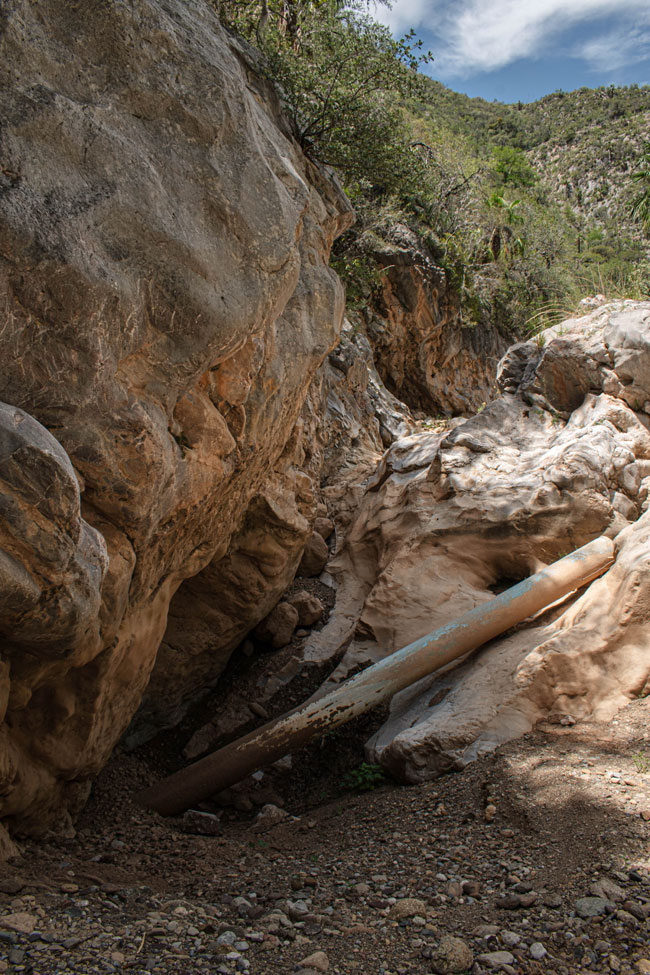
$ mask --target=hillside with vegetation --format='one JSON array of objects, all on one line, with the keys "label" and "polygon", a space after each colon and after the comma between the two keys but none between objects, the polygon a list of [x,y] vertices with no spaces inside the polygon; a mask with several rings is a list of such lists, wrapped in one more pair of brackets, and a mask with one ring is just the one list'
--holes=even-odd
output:
[{"label": "hillside with vegetation", "polygon": [[[439,82],[426,79],[421,98],[410,100],[405,108],[418,137],[428,142],[442,169],[471,176],[463,197],[457,200],[452,225],[439,224],[440,230],[455,233],[469,247],[478,283],[488,276],[507,297],[508,280],[524,279],[533,287],[532,302],[541,311],[551,312],[554,299],[564,307],[585,294],[604,291],[610,296],[646,294],[648,287],[648,244],[641,225],[633,219],[631,208],[638,191],[633,179],[644,144],[650,137],[650,87],[612,87],[553,93],[533,103],[508,105],[454,93]],[[495,209],[513,229],[511,240],[517,240],[519,253],[510,253],[509,270],[501,266],[501,274],[490,274],[490,260],[481,262],[480,243],[495,225]]]},{"label": "hillside with vegetation", "polygon": [[355,226],[336,243],[332,264],[346,282],[351,307],[367,307],[380,289],[381,265],[375,257],[405,226],[416,235],[460,297],[463,325],[492,325],[508,336],[551,323],[589,294],[643,296],[649,289],[648,241],[630,213],[636,190],[632,176],[650,132],[650,87],[613,87],[554,93],[532,103],[501,104],[456,93],[423,73],[432,59],[410,35],[398,42],[356,4],[251,3],[223,0],[218,7],[223,24],[262,52],[262,69],[275,84],[304,152],[335,167],[358,214]]}]

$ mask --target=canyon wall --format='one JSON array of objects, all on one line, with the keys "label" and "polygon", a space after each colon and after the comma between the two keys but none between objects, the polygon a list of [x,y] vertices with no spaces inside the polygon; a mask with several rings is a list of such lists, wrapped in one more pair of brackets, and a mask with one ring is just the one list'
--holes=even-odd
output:
[{"label": "canyon wall", "polygon": [[[27,831],[42,828],[83,802],[89,778],[101,767],[139,705],[173,609],[162,653],[164,677],[151,691],[171,716],[203,676],[200,665],[191,677],[191,656],[202,656],[210,624],[221,633],[220,657],[209,664],[213,677],[243,634],[268,612],[294,574],[316,510],[311,479],[295,465],[306,460],[298,422],[311,380],[339,336],[344,306],[343,287],[327,264],[332,241],[352,220],[351,209],[331,174],[310,164],[295,146],[270,89],[252,71],[246,52],[224,34],[211,7],[199,0],[138,0],[130,5],[46,0],[37,6],[17,1],[3,13],[0,61],[3,129],[0,150],[0,331],[3,353],[0,371],[1,480],[2,661],[0,665],[0,816]],[[207,599],[211,618],[201,620],[178,655],[176,635],[197,600]]]}]

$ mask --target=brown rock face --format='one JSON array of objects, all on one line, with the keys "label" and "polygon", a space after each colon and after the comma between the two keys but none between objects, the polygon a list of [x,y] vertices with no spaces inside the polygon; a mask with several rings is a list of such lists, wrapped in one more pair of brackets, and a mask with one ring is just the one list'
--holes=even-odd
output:
[{"label": "brown rock face", "polygon": [[[0,814],[27,830],[41,828],[84,799],[83,782],[100,768],[139,705],[164,637],[164,678],[157,670],[149,690],[149,712],[178,713],[199,682],[215,680],[232,646],[257,619],[241,624],[246,601],[264,617],[289,581],[311,530],[309,486],[293,462],[305,459],[293,431],[314,372],[337,339],[343,308],[342,288],[326,264],[332,239],[350,222],[350,210],[335,183],[304,160],[284,128],[275,102],[222,32],[210,6],[198,0],[138,0],[124,4],[15,1],[4,13],[0,46],[0,111],[4,122],[0,154],[0,329],[3,339],[1,489],[7,520],[0,539],[0,580],[11,597],[0,612],[3,652],[0,677]],[[214,651],[195,607],[207,607],[225,634]],[[186,620],[185,649],[177,637]],[[176,594],[166,638],[168,607]]]},{"label": "brown rock face", "polygon": [[366,328],[374,350],[377,369],[388,390],[412,408],[436,415],[471,414],[493,398],[496,364],[507,348],[508,340],[491,327],[464,327],[458,297],[448,284],[445,274],[415,234],[407,228],[398,225],[392,230],[391,241],[375,258],[387,269],[382,279],[382,294],[367,317]]},{"label": "brown rock face", "polygon": [[145,740],[162,727],[172,727],[184,714],[189,704],[216,682],[234,650],[256,623],[271,611],[293,578],[309,531],[308,517],[311,511],[311,496],[301,495],[303,475],[292,470],[289,475],[274,474],[253,498],[245,514],[242,527],[231,537],[227,554],[222,558],[217,557],[204,569],[181,586],[171,602],[165,635],[157,655],[155,667],[137,716],[136,726],[129,733],[129,744]]}]

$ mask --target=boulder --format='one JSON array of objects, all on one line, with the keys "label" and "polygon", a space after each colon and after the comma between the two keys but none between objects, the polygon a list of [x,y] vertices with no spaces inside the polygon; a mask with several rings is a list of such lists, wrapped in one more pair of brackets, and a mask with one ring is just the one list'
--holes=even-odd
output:
[{"label": "boulder", "polygon": [[314,522],[314,531],[318,532],[326,542],[330,537],[334,530],[334,522],[330,518],[321,516],[316,518]]},{"label": "boulder", "polygon": [[259,641],[276,649],[281,648],[289,644],[299,621],[299,612],[290,602],[281,601],[264,620],[259,623],[254,631],[254,635]]},{"label": "boulder", "polygon": [[[10,660],[17,654],[26,652],[40,659],[41,673],[49,668],[51,655],[60,656],[77,647],[84,647],[92,654],[99,651],[101,589],[108,562],[105,540],[81,517],[81,495],[78,481],[69,458],[57,440],[39,423],[19,408],[0,403],[0,456],[2,460],[0,543],[0,587],[4,596],[0,610],[0,631],[5,641],[3,651]],[[22,697],[25,704],[32,694],[28,684],[20,693],[15,678],[8,692]]]},{"label": "boulder", "polygon": [[[631,408],[645,399],[644,349],[650,367],[650,304],[622,302],[547,334],[545,349],[560,348],[557,356],[548,351],[544,359],[549,370],[556,361],[559,371],[540,393],[536,385],[541,352],[534,342],[516,350],[518,366],[509,370],[508,391],[477,415],[444,431],[414,434],[397,440],[382,459],[344,541],[327,568],[338,584],[336,605],[325,628],[310,640],[304,653],[319,664],[346,653],[323,690],[335,687],[349,672],[378,660],[452,620],[548,563],[603,533],[616,538],[617,562],[607,574],[579,595],[489,645],[451,671],[422,681],[393,697],[388,720],[367,745],[367,757],[406,782],[417,782],[464,765],[475,757],[528,730],[548,713],[605,719],[647,686],[650,670],[642,636],[646,625],[650,575],[645,554],[650,537],[650,513],[646,513],[650,472],[650,423],[644,411]],[[590,385],[566,421],[554,405],[574,406],[560,399],[567,359],[584,362]]]},{"label": "boulder", "polygon": [[298,622],[300,626],[311,626],[320,620],[324,611],[323,603],[315,596],[304,590],[301,590],[288,597],[287,600],[298,612]]},{"label": "boulder", "polygon": [[316,531],[314,531],[308,540],[303,552],[302,558],[298,567],[298,577],[311,577],[319,575],[325,567],[329,557],[329,549],[321,534]]}]

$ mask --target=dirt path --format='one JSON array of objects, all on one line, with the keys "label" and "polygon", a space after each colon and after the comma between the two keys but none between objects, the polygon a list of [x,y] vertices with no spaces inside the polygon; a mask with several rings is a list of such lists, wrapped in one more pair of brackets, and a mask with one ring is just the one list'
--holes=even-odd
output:
[{"label": "dirt path", "polygon": [[180,820],[165,821],[136,807],[129,797],[156,776],[147,753],[117,755],[98,780],[75,839],[25,844],[23,857],[0,874],[0,971],[39,975],[127,971],[173,975],[294,972],[301,961],[305,970],[366,975],[428,975],[433,972],[490,971],[567,975],[592,972],[650,973],[650,699],[634,701],[607,726],[547,727],[503,748],[460,773],[414,788],[386,785],[362,794],[345,793],[318,806],[317,780],[297,777],[304,790],[287,798],[288,817],[271,829],[259,830],[247,813],[225,814],[214,837],[189,834]]}]

